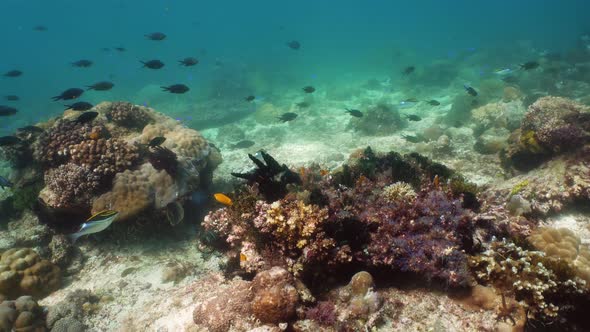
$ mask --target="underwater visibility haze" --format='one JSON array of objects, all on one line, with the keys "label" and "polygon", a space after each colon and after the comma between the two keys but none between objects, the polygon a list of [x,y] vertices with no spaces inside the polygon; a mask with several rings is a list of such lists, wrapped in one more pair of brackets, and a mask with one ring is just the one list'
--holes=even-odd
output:
[{"label": "underwater visibility haze", "polygon": [[464,1],[240,1],[138,0],[73,1],[2,0],[0,66],[0,331],[585,331],[590,331],[590,321],[584,314],[590,303],[590,31],[588,0]]}]

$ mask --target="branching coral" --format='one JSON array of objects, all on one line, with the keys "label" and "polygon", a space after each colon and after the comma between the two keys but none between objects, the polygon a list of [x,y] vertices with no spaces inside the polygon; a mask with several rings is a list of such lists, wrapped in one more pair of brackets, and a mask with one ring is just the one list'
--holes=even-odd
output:
[{"label": "branching coral", "polygon": [[34,154],[36,159],[48,167],[52,167],[57,166],[68,161],[69,157],[69,152],[70,146],[78,144],[85,140],[89,139],[90,133],[100,131],[100,127],[95,129],[90,123],[82,124],[75,121],[63,120],[58,120],[56,124],[41,135],[34,145]]},{"label": "branching coral", "polygon": [[86,140],[78,144],[68,146],[71,154],[72,161],[76,164],[87,167],[93,172],[107,177],[123,171],[132,167],[137,161],[139,157],[137,148],[117,139],[101,139],[95,140]]},{"label": "branching coral", "polygon": [[549,321],[555,319],[559,314],[572,309],[571,304],[575,302],[577,297],[585,292],[585,282],[575,277],[572,269],[558,260],[551,259],[542,252],[525,250],[515,244],[504,240],[500,242],[492,242],[487,250],[480,255],[471,257],[469,263],[479,282],[492,285],[509,295],[515,296],[517,300],[523,301],[530,314],[538,319]]},{"label": "branching coral", "polygon": [[101,177],[86,166],[79,166],[73,163],[69,163],[47,171],[45,175],[45,179],[46,187],[41,196],[46,203],[51,206],[60,208],[86,206],[90,205],[90,200],[99,190],[101,183]]}]

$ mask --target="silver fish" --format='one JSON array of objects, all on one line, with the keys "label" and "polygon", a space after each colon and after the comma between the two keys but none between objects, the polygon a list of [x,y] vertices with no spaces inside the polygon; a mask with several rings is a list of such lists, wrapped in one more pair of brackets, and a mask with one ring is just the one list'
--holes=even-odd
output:
[{"label": "silver fish", "polygon": [[68,235],[73,244],[80,237],[86,235],[97,233],[102,231],[109,227],[119,214],[117,211],[109,210],[104,210],[90,217],[86,222],[82,224],[79,231]]}]

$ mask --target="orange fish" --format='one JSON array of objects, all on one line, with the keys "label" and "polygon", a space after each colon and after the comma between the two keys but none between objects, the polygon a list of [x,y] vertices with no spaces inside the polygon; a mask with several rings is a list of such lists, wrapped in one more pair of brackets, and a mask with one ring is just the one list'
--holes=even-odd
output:
[{"label": "orange fish", "polygon": [[245,254],[241,253],[240,254],[240,261],[243,262],[247,260],[247,256]]},{"label": "orange fish", "polygon": [[233,203],[231,199],[229,197],[222,193],[217,193],[213,195],[216,201],[227,206],[231,206]]}]

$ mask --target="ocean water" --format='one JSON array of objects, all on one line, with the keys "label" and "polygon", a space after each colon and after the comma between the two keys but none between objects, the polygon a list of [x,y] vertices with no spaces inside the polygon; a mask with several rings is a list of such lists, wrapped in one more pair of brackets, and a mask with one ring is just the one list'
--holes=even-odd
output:
[{"label": "ocean water", "polygon": [[[173,105],[174,97],[154,89],[139,93],[147,87],[184,83],[192,90],[181,97],[183,103],[200,104],[215,95],[238,104],[245,95],[280,95],[306,85],[333,85],[330,89],[374,77],[399,80],[401,68],[411,65],[422,66],[444,58],[468,59],[482,54],[480,59],[464,64],[465,81],[474,82],[478,74],[483,75],[496,68],[513,66],[537,57],[540,52],[563,52],[573,47],[581,36],[590,30],[585,15],[590,5],[584,0],[560,1],[498,1],[476,2],[464,0],[403,2],[367,1],[278,2],[272,1],[241,2],[237,1],[204,2],[194,1],[104,1],[98,2],[60,1],[54,2],[5,0],[0,5],[4,18],[0,21],[2,49],[0,71],[19,69],[25,73],[20,78],[0,78],[0,95],[19,95],[20,102],[1,102],[16,106],[20,112],[18,116],[1,119],[0,133],[5,136],[17,127],[55,116],[63,110],[62,104],[49,99],[69,87],[80,87],[104,80],[112,81],[116,87],[110,92],[87,92],[82,99],[94,103],[104,100],[125,100],[140,104],[168,101]],[[139,60],[160,59],[167,65],[160,70],[141,69]],[[178,66],[178,60],[188,56],[197,57],[201,63],[188,69]],[[162,42],[148,41],[143,35],[155,31],[165,32],[168,37]],[[91,68],[74,68],[69,63],[86,58],[94,62]],[[174,115],[188,113],[178,105],[159,110]],[[290,50],[285,43],[292,40],[298,40],[302,46],[298,51]],[[47,31],[32,30],[37,25],[47,26]],[[125,47],[125,52],[117,52],[113,47]]]}]

